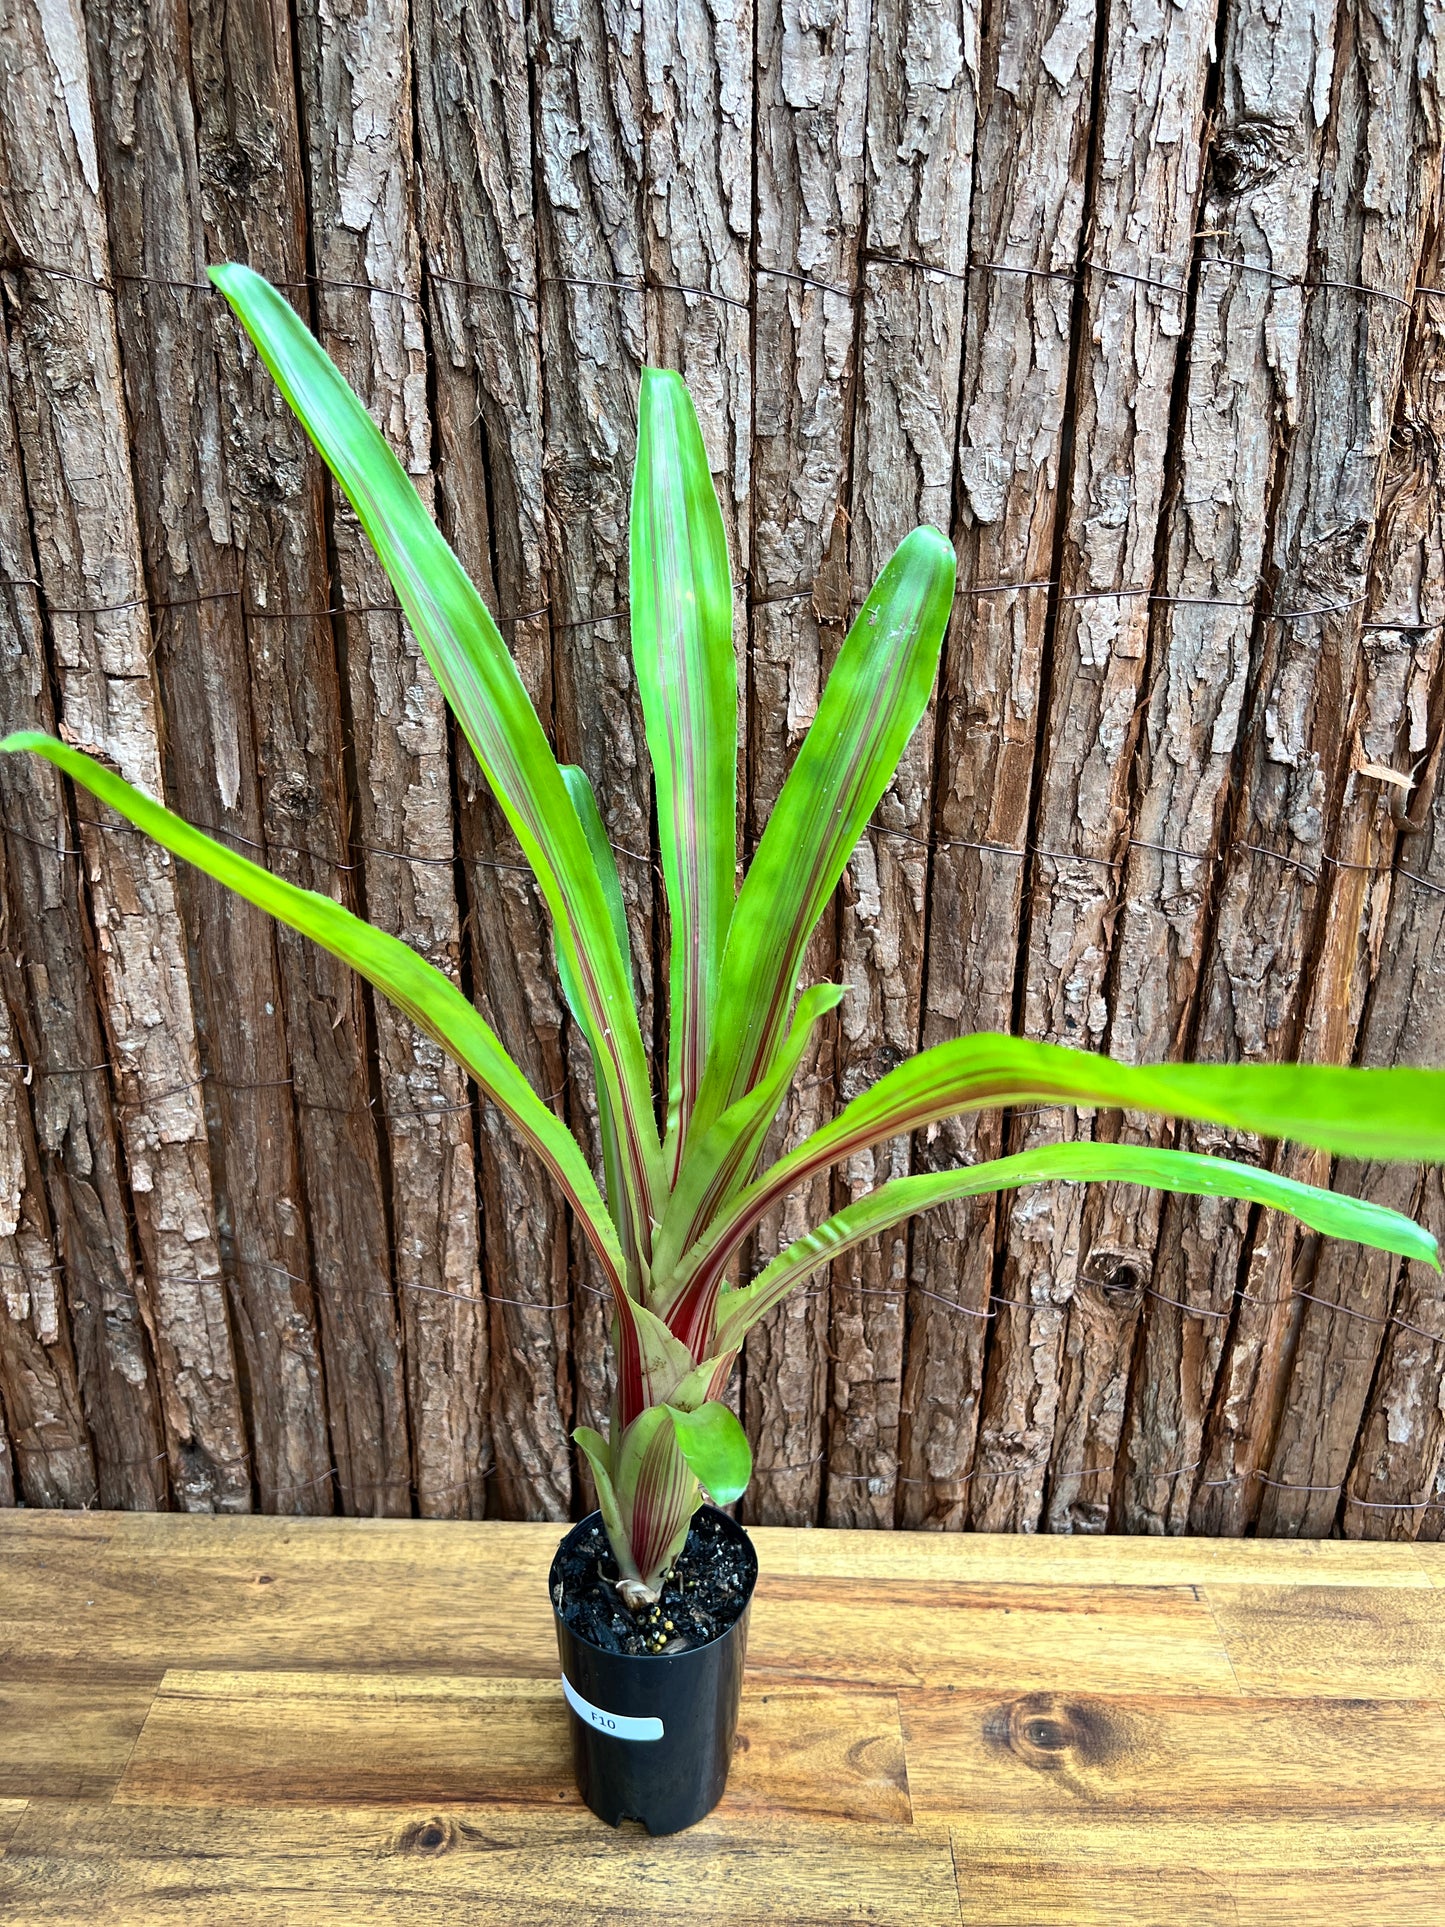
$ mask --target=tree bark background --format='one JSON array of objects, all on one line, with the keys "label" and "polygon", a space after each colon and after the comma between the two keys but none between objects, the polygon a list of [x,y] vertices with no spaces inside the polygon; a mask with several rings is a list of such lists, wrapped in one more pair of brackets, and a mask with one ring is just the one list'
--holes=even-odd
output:
[{"label": "tree bark background", "polygon": [[[1009,1029],[1140,1058],[1445,1064],[1444,236],[1440,1],[1092,0],[686,0],[297,0],[0,0],[0,726],[60,728],[214,832],[408,938],[476,999],[543,1096],[596,1149],[591,1074],[558,992],[544,910],[351,517],[204,276],[208,262],[239,257],[281,283],[369,405],[496,612],[558,752],[588,768],[619,856],[645,1034],[665,1038],[666,927],[627,627],[627,516],[639,368],[682,368],[696,397],[730,536],[740,673],[740,860],[760,835],[852,614],[894,542],[923,518],[952,535],[961,587],[934,702],[857,851],[809,959],[851,992],[803,1066],[774,1140],[795,1142],[906,1054],[971,1029]],[[568,1433],[606,1415],[609,1337],[598,1282],[541,1173],[435,1049],[332,962],[170,862],[30,762],[0,766],[0,1504],[566,1518],[589,1500]],[[738,1390],[757,1448],[756,1521],[956,1529],[1442,1536],[1445,1531],[1445,1297],[1425,1269],[1304,1237],[1269,1215],[1106,1188],[956,1205],[837,1262],[751,1337]],[[944,1126],[816,1184],[760,1229],[751,1264],[872,1183],[1074,1133],[1220,1147],[1396,1204],[1445,1231],[1439,1173],[1351,1166],[1122,1116],[1045,1113]]]}]

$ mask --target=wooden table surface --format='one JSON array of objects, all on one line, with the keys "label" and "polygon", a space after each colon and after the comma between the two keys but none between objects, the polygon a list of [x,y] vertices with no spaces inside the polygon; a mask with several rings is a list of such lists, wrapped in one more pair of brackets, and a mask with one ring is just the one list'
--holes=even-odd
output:
[{"label": "wooden table surface", "polygon": [[763,1530],[738,1751],[725,1803],[697,1829],[663,1841],[603,1828],[574,1795],[546,1579],[556,1526],[0,1512],[0,1921],[10,1927],[356,1923],[356,1927],[751,1922],[1040,1927],[1077,1923],[1443,1926],[1445,1906],[1445,1546],[952,1536]]}]

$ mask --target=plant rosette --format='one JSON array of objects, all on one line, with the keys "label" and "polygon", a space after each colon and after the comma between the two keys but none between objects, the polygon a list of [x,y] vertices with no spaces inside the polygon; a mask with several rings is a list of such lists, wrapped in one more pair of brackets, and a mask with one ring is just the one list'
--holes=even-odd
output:
[{"label": "plant rosette", "polygon": [[[195,829],[77,745],[22,731],[0,747],[39,753],[169,850],[345,960],[457,1060],[557,1182],[611,1297],[616,1380],[607,1435],[583,1426],[574,1435],[594,1479],[606,1552],[602,1577],[635,1651],[611,1654],[563,1572],[559,1622],[573,1721],[632,1762],[668,1759],[669,1738],[696,1724],[691,1693],[730,1734],[746,1618],[696,1646],[667,1602],[705,1494],[726,1507],[747,1487],[752,1455],[724,1392],[749,1332],[799,1283],[848,1248],[944,1201],[1044,1182],[1126,1182],[1250,1202],[1287,1212],[1315,1231],[1437,1264],[1436,1240],[1409,1218],[1364,1199],[1293,1181],[1269,1167],[1269,1142],[1286,1140],[1359,1161],[1445,1162],[1445,1071],[1282,1064],[1136,1064],[1011,1036],[983,1034],[947,1040],[898,1065],[770,1166],[764,1150],[795,1073],[846,986],[800,982],[809,942],[931,696],[955,592],[956,556],[942,532],[921,526],[903,539],[861,604],[741,885],[737,883],[738,698],[730,569],[722,517],[693,403],[679,375],[649,368],[642,373],[630,533],[630,617],[637,690],[654,777],[658,847],[671,933],[667,1058],[654,1079],[639,1020],[625,907],[612,848],[587,774],[559,764],[496,623],[361,402],[283,297],[246,267],[210,270],[355,511],[534,876],[553,923],[559,984],[595,1069],[599,1171],[450,976],[326,896],[298,889]],[[799,1186],[882,1143],[962,1113],[1026,1105],[1072,1106],[1213,1123],[1264,1141],[1261,1163],[1088,1138],[884,1183],[788,1245],[746,1282],[730,1282],[746,1244]],[[630,1811],[658,1831],[722,1791],[716,1773],[689,1780],[691,1804],[650,1808],[635,1789],[593,1801],[606,1818]],[[651,1713],[614,1701],[615,1662],[641,1671]],[[661,1740],[609,1733],[606,1719],[659,1720]],[[595,1760],[585,1749],[578,1770],[590,1799]]]}]

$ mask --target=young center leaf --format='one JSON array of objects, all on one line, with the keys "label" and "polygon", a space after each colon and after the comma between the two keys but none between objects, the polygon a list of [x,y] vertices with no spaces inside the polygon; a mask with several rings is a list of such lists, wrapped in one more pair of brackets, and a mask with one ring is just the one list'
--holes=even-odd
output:
[{"label": "young center leaf", "polygon": [[706,1061],[717,980],[733,907],[736,849],[737,684],[732,629],[731,580],[724,527],[693,403],[679,374],[648,367],[642,375],[630,532],[630,601],[632,650],[655,784],[660,852],[672,924],[667,1137],[669,1174],[675,1175]]},{"label": "young center leaf", "polygon": [[672,1405],[666,1406],[680,1448],[695,1477],[717,1505],[729,1505],[742,1495],[752,1475],[752,1454],[746,1434],[730,1407],[718,1401],[710,1401],[692,1411],[683,1411]]}]

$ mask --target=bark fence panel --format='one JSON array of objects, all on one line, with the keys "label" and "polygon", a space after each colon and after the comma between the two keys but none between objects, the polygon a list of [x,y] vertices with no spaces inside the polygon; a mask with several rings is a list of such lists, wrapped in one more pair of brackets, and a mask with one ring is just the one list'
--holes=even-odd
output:
[{"label": "bark fence panel", "polygon": [[[595,1092],[556,982],[546,916],[357,529],[203,271],[238,257],[278,280],[359,388],[497,613],[558,752],[588,768],[619,858],[645,1036],[666,1034],[665,927],[648,770],[627,642],[627,509],[639,368],[678,366],[693,384],[728,530],[739,614],[741,858],[765,823],[852,613],[896,538],[926,517],[953,537],[961,582],[935,702],[850,866],[809,962],[851,988],[804,1065],[776,1138],[794,1142],[904,1054],[974,1028],[1020,1029],[1125,1055],[1439,1063],[1445,580],[1438,498],[1443,17],[1424,0],[1169,8],[1086,0],[655,7],[652,0],[351,0],[340,8],[152,0],[0,0],[0,724],[59,728],[294,880],[365,910],[453,974],[595,1153]],[[598,1278],[537,1166],[435,1050],[334,963],[163,858],[38,767],[6,761],[0,795],[0,1504],[563,1518],[588,1500],[568,1431],[605,1417],[608,1332]],[[1107,1190],[961,1204],[842,1260],[751,1337],[739,1390],[758,1444],[757,1522],[1438,1539],[1445,1530],[1444,1307],[1433,1274],[1298,1238],[1262,1214]],[[1139,1119],[1049,1115],[946,1126],[815,1185],[760,1229],[751,1265],[869,1183],[1074,1132],[1156,1139]],[[1437,1176],[1341,1166],[1334,1181],[1440,1220]]]}]

